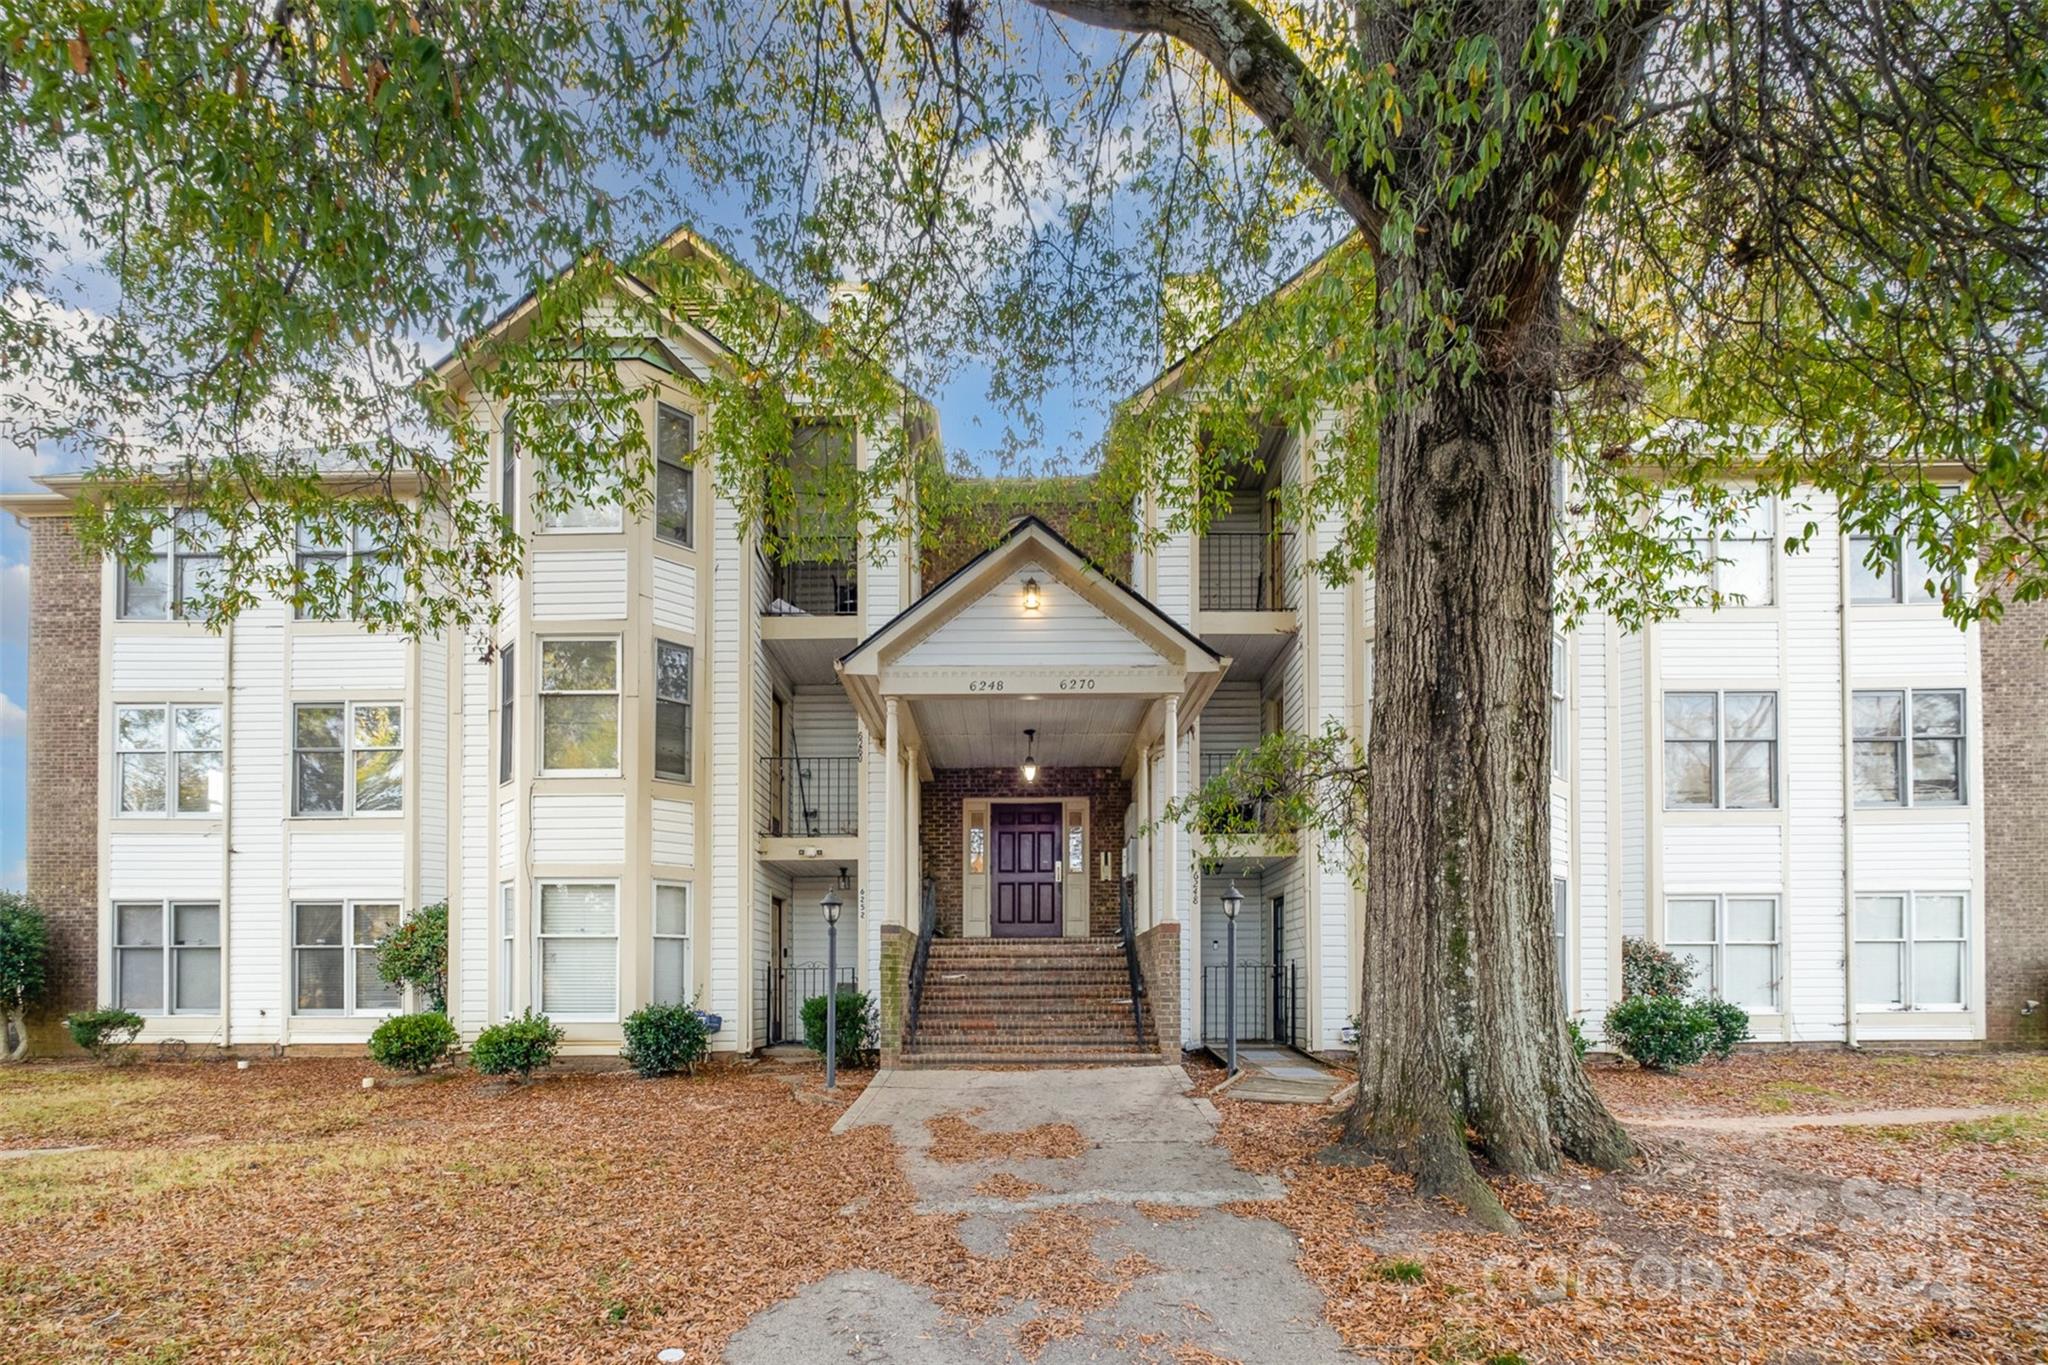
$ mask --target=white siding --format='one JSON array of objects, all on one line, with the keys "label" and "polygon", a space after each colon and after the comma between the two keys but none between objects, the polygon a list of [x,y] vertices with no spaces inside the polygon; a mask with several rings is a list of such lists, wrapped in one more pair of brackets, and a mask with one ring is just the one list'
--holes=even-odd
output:
[{"label": "white siding", "polygon": [[[1097,667],[1156,665],[1163,661],[1155,650],[1036,564],[1025,564],[904,654],[899,662],[906,666],[983,666],[994,668],[1041,665],[1049,661],[1078,660]],[[1033,578],[1040,584],[1042,607],[1033,614],[1020,609],[1024,582]]]},{"label": "white siding", "polygon": [[790,698],[790,721],[793,741],[792,756],[808,759],[857,757],[859,752],[858,723],[850,702],[842,688],[833,685],[796,687]]},{"label": "white siding", "polygon": [[539,551],[532,556],[529,570],[531,577],[532,616],[535,620],[592,619],[617,619],[626,616],[627,576],[626,553],[622,550]]},{"label": "white siding", "polygon": [[695,866],[695,802],[656,798],[652,803],[652,829],[651,858],[654,863],[690,868]]},{"label": "white siding", "polygon": [[1607,759],[1608,733],[1606,647],[1615,632],[1604,618],[1593,621],[1573,640],[1578,663],[1578,690],[1574,697],[1577,729],[1575,759],[1578,793],[1576,809],[1579,856],[1571,892],[1576,908],[1576,936],[1572,984],[1579,1012],[1591,1021],[1603,1013],[1610,1001],[1608,937],[1614,881],[1609,849],[1611,811]]},{"label": "white siding", "polygon": [[419,712],[414,729],[417,778],[419,901],[422,906],[446,900],[449,885],[448,780],[450,757],[450,703],[447,673],[448,646],[445,637],[434,636],[420,642]]},{"label": "white siding", "polygon": [[620,863],[624,858],[625,801],[623,794],[537,792],[532,796],[530,844],[533,864],[591,865]]},{"label": "white siding", "polygon": [[1219,686],[1202,710],[1200,721],[1202,749],[1205,756],[1234,755],[1244,749],[1256,747],[1260,741],[1263,702],[1257,682],[1246,683],[1228,682]]},{"label": "white siding", "polygon": [[491,856],[490,805],[495,775],[491,765],[493,670],[469,649],[460,654],[462,694],[460,788],[459,906],[450,908],[460,916],[460,956],[455,968],[458,980],[458,1027],[468,1035],[489,1022],[489,970],[498,929],[493,920],[497,884],[505,874],[494,869]]},{"label": "white siding", "polygon": [[1948,819],[1897,821],[1858,820],[1854,830],[1855,876],[1858,891],[1967,890],[1973,886],[1974,863],[1970,824],[1965,816]]},{"label": "white siding", "polygon": [[129,634],[115,631],[111,648],[111,687],[116,694],[161,696],[174,693],[217,691],[224,689],[224,641],[219,635],[197,632],[169,634]]},{"label": "white siding", "polygon": [[[1961,682],[1967,673],[1969,653],[1969,635],[1946,619],[1911,608],[1860,605],[1854,609],[1851,637],[1851,671],[1859,686],[1925,680]],[[1830,539],[1830,548],[1840,543]]]},{"label": "white siding", "polygon": [[1645,641],[1641,635],[1616,634],[1616,647],[1619,652],[1618,765],[1616,775],[1618,793],[1614,808],[1621,827],[1620,908],[1623,934],[1628,938],[1646,935],[1646,821],[1647,817],[1644,658]]},{"label": "white siding", "polygon": [[1732,608],[1707,620],[1688,619],[1667,623],[1660,628],[1659,645],[1663,687],[1670,690],[1687,686],[1723,687],[1776,678],[1779,673],[1779,628],[1776,614]]},{"label": "white siding", "polygon": [[400,696],[405,689],[408,641],[404,636],[395,635],[295,633],[291,647],[291,684],[294,689],[349,700]]},{"label": "white siding", "polygon": [[520,841],[517,801],[504,800],[499,803],[497,811],[498,880],[513,878],[526,862],[525,851]]},{"label": "white siding", "polygon": [[284,949],[288,929],[282,895],[286,792],[285,609],[269,602],[240,615],[233,624],[234,658],[229,741],[233,758],[229,766],[232,842],[227,930],[229,972],[228,999],[233,1041],[241,1044],[278,1041],[285,1002]]},{"label": "white siding", "polygon": [[194,827],[143,832],[116,828],[108,838],[108,896],[109,900],[185,898],[219,899],[222,887],[222,846],[217,830]]},{"label": "white siding", "polygon": [[653,619],[658,630],[683,632],[694,636],[698,630],[697,571],[693,565],[656,557],[653,563]]},{"label": "white siding", "polygon": [[290,833],[290,890],[293,898],[402,898],[405,888],[405,834],[401,823],[393,820],[388,828],[322,827],[316,822],[298,821]]},{"label": "white siding", "polygon": [[1185,625],[1193,624],[1191,565],[1193,535],[1183,531],[1162,541],[1155,550],[1157,594],[1153,603],[1164,613]]},{"label": "white siding", "polygon": [[1666,824],[1662,836],[1663,873],[1665,894],[1737,892],[1779,892],[1785,883],[1781,827],[1776,823],[1741,824],[1719,823],[1710,819],[1699,823]]},{"label": "white siding", "polygon": [[1786,618],[1786,663],[1781,685],[1780,718],[1784,797],[1789,809],[1790,866],[1783,922],[1781,1002],[1791,1015],[1791,1034],[1802,1041],[1844,1037],[1843,958],[1844,925],[1842,644],[1839,542],[1833,500],[1813,499],[1813,506],[1794,509],[1780,519],[1784,523],[1813,522],[1817,528],[1808,552],[1778,558],[1782,609]]},{"label": "white siding", "polygon": [[[755,609],[754,558],[745,551],[736,510],[724,497],[714,497],[712,617],[710,627],[709,692],[712,729],[712,875],[707,932],[710,944],[707,1010],[737,1021],[739,952],[739,868],[753,853],[744,824],[751,814],[739,808],[745,740],[742,724],[746,702],[739,694],[744,613]],[[730,1047],[730,1034],[716,1041]]]}]

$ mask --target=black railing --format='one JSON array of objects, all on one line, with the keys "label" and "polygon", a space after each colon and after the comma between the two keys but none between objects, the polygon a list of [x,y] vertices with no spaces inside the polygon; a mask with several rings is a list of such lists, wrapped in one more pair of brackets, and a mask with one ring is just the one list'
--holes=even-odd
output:
[{"label": "black railing", "polygon": [[[770,1001],[767,1042],[804,1041],[802,1007],[806,1001],[824,995],[828,969],[823,962],[807,962],[783,966],[769,966],[763,973],[764,1000]],[[857,988],[856,968],[852,965],[840,965],[836,971],[841,991]],[[774,1007],[779,1001],[780,1011]]]},{"label": "black railing", "polygon": [[[1263,797],[1250,797],[1236,802],[1235,817],[1223,830],[1204,830],[1205,834],[1268,828],[1269,805]],[[1239,756],[1239,751],[1215,751],[1205,750],[1199,754],[1199,781],[1203,787],[1227,771]]]},{"label": "black railing", "polygon": [[859,612],[857,540],[849,537],[805,537],[779,549],[771,556],[764,556],[770,572],[770,599],[764,614],[777,615],[853,616]]},{"label": "black railing", "polygon": [[1200,607],[1212,611],[1275,611],[1293,607],[1287,564],[1291,533],[1235,532],[1210,532],[1199,535]]},{"label": "black railing", "polygon": [[772,837],[810,838],[852,835],[859,833],[860,790],[858,758],[767,758],[761,759],[762,777],[768,796],[766,834]]},{"label": "black railing", "polygon": [[912,961],[907,989],[906,1015],[901,1046],[907,1048],[915,1037],[923,987],[927,972],[932,942],[936,934],[935,891],[932,879],[925,878],[922,885],[920,930]]},{"label": "black railing", "polygon": [[1130,984],[1134,1029],[1137,1045],[1141,1050],[1147,1047],[1148,1041],[1145,1035],[1143,1005],[1144,983],[1135,942],[1135,885],[1133,877],[1126,877],[1121,880],[1119,888],[1119,921]]},{"label": "black railing", "polygon": [[[1297,962],[1282,963],[1244,962],[1236,963],[1235,1009],[1238,1041],[1283,1043],[1300,1048],[1303,980]],[[1205,1041],[1220,1044],[1228,1037],[1227,1027],[1231,1006],[1229,970],[1222,964],[1210,964],[1203,967],[1203,1036]]]}]

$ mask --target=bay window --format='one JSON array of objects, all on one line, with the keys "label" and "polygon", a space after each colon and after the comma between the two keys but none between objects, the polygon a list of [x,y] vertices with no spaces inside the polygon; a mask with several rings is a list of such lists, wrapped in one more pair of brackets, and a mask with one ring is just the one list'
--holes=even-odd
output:
[{"label": "bay window", "polygon": [[655,691],[655,772],[657,776],[683,782],[691,781],[693,733],[692,676],[693,652],[690,647],[657,640],[656,646]]},{"label": "bay window", "polygon": [[541,768],[544,773],[612,773],[620,768],[619,729],[620,721],[619,641],[615,638],[596,639],[553,639],[540,641],[539,684]]},{"label": "bay window", "polygon": [[214,815],[223,809],[224,783],[222,707],[215,705],[151,704],[115,706],[114,722],[115,782],[119,814]]},{"label": "bay window", "polygon": [[694,419],[689,415],[662,404],[657,410],[656,453],[657,457],[654,530],[657,538],[688,548],[694,543],[694,473],[691,462],[694,439]]},{"label": "bay window", "polygon": [[293,810],[299,816],[400,813],[403,806],[403,708],[395,703],[300,703],[294,706]]},{"label": "bay window", "polygon": [[383,981],[377,971],[381,943],[400,925],[400,906],[389,901],[299,901],[292,906],[293,946],[293,1012],[300,1014],[389,1014],[401,1007],[401,990]]},{"label": "bay window", "polygon": [[539,1011],[555,1018],[605,1021],[616,1018],[618,1003],[617,883],[607,882],[542,881],[538,888],[538,985]]},{"label": "bay window", "polygon": [[114,905],[114,1005],[139,1014],[218,1013],[221,1006],[220,905],[214,901],[122,901]]},{"label": "bay window", "polygon": [[1777,695],[1773,692],[1667,692],[1663,698],[1663,750],[1666,809],[1769,809],[1777,806]]},{"label": "bay window", "polygon": [[652,1004],[687,1004],[691,1002],[689,959],[688,887],[682,884],[657,883],[654,888]]},{"label": "bay window", "polygon": [[1855,991],[1859,1008],[1900,1010],[1919,1009],[1964,1009],[1967,1004],[1968,948],[1968,897],[1959,892],[1902,892],[1858,895],[1855,904]]},{"label": "bay window", "polygon": [[1769,1013],[1778,1009],[1779,972],[1778,967],[1779,930],[1778,899],[1774,896],[1740,895],[1692,895],[1669,897],[1666,902],[1666,949],[1695,966],[1694,988],[1699,994],[1733,1002],[1753,1011]]}]

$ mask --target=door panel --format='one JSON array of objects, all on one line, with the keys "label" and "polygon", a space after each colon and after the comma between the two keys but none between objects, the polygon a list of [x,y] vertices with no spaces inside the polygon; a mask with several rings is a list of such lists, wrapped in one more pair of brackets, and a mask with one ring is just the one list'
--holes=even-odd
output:
[{"label": "door panel", "polygon": [[1058,804],[1030,805],[1003,804],[992,807],[991,820],[995,856],[992,883],[992,935],[1005,937],[1058,936],[1062,931],[1059,849],[1062,809]]}]

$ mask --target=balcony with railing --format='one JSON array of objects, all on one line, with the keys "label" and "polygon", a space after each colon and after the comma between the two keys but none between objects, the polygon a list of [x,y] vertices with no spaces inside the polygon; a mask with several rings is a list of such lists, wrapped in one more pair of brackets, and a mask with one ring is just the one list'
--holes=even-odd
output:
[{"label": "balcony with railing", "polygon": [[798,538],[762,556],[768,571],[768,597],[763,614],[772,617],[855,617],[860,612],[857,538],[850,536],[811,536]]},{"label": "balcony with railing", "polygon": [[1295,605],[1291,588],[1292,575],[1289,569],[1292,535],[1285,532],[1205,532],[1198,537],[1199,605],[1203,611],[1242,613],[1291,611]]},{"label": "balcony with railing", "polygon": [[767,797],[762,835],[771,838],[814,840],[853,836],[859,834],[861,797],[860,760],[856,757],[801,758],[761,758],[761,777]]}]

